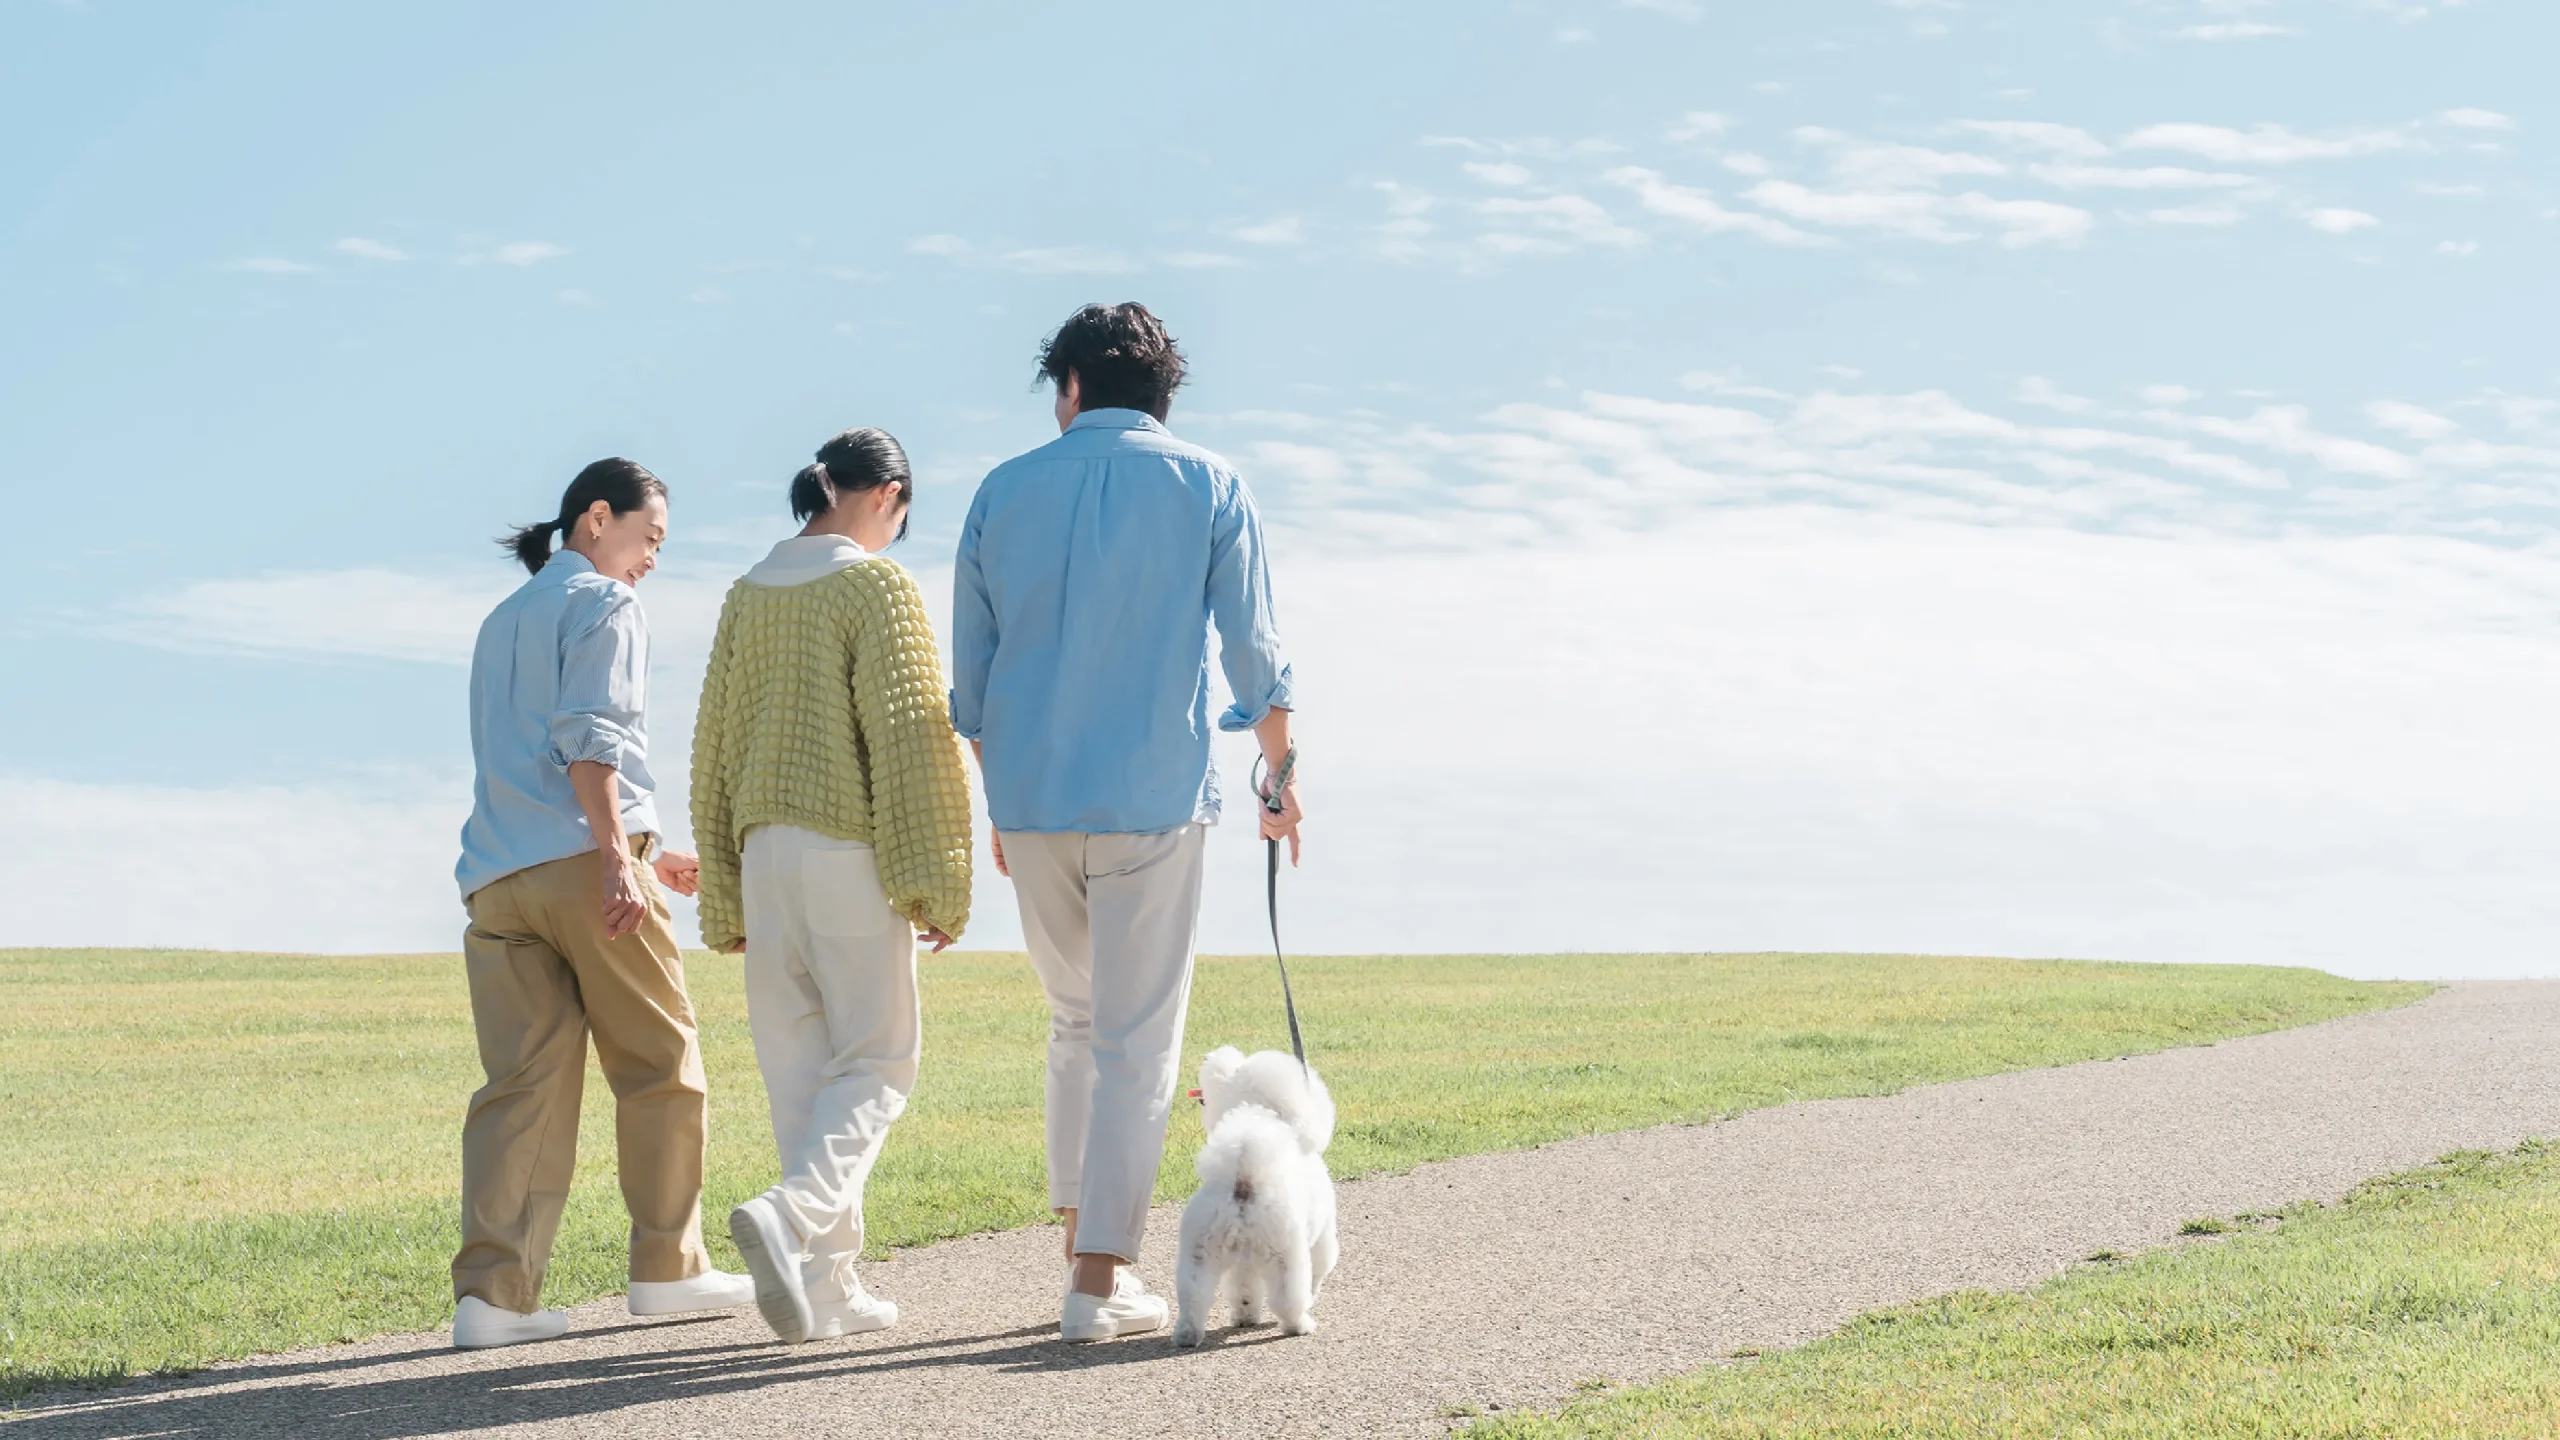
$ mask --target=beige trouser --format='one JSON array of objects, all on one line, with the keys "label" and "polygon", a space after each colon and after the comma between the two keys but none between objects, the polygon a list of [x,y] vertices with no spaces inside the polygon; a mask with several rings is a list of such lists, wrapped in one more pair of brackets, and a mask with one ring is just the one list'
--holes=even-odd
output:
[{"label": "beige trouser", "polygon": [[[463,1133],[462,1245],[451,1267],[456,1292],[520,1314],[534,1311],[574,1170],[587,1037],[592,1027],[599,1064],[616,1096],[620,1183],[631,1221],[630,1277],[642,1281],[678,1281],[709,1270],[698,1221],[706,1138],[706,1086],[694,1020],[665,901],[642,867],[649,912],[636,933],[608,940],[601,914],[602,878],[599,855],[592,851],[509,874],[469,896],[465,960],[485,1084],[470,1100]],[[634,837],[633,853],[645,856],[653,837]]]},{"label": "beige trouser", "polygon": [[781,1174],[766,1197],[785,1215],[805,1249],[804,1280],[812,1300],[841,1301],[853,1293],[855,1261],[863,1248],[863,1191],[889,1130],[914,1090],[922,1042],[914,928],[892,909],[878,881],[874,848],[783,824],[761,824],[748,831],[742,856],[741,883],[747,944],[744,978],[751,1033],[766,1085]]},{"label": "beige trouser", "polygon": [[1002,839],[1032,961],[1051,1006],[1046,1093],[1046,1144],[1052,1207],[1077,1209],[1076,1252],[1137,1260],[1175,1094],[1201,892],[1204,828],[1195,824],[1156,834],[1006,832]]}]

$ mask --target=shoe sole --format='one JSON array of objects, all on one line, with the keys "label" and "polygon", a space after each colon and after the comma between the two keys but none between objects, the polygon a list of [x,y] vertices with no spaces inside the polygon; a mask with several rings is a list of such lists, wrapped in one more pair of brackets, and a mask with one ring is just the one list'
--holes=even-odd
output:
[{"label": "shoe sole", "polygon": [[1061,1324],[1061,1341],[1077,1344],[1093,1343],[1135,1335],[1151,1333],[1166,1328],[1168,1317],[1160,1317],[1144,1324],[1111,1322],[1097,1328],[1071,1330]]},{"label": "shoe sole", "polygon": [[655,1318],[730,1310],[751,1302],[747,1299],[728,1300],[702,1299],[668,1303],[636,1303],[626,1299],[626,1312],[635,1318]]},{"label": "shoe sole", "polygon": [[797,1255],[784,1256],[778,1252],[779,1237],[769,1236],[753,1211],[742,1205],[730,1217],[731,1236],[755,1283],[755,1302],[762,1318],[785,1343],[799,1344],[807,1340],[814,1321],[805,1293],[790,1284],[781,1266],[787,1261],[796,1273]]},{"label": "shoe sole", "polygon": [[898,1316],[893,1306],[884,1312],[869,1312],[828,1331],[814,1326],[810,1338],[814,1340],[848,1338],[855,1335],[871,1333],[895,1327]]},{"label": "shoe sole", "polygon": [[564,1329],[556,1332],[548,1331],[512,1335],[504,1337],[475,1337],[467,1339],[457,1335],[452,1338],[452,1348],[470,1350],[494,1349],[526,1344],[539,1343],[564,1338],[566,1333]]}]

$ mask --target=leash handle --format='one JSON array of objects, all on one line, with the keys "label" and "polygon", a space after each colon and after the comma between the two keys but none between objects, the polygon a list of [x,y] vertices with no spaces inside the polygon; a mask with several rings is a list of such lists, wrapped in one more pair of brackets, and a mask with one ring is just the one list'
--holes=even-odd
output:
[{"label": "leash handle", "polygon": [[[1282,950],[1277,919],[1277,881],[1280,868],[1280,841],[1267,839],[1266,896],[1275,961],[1283,990],[1284,1004],[1293,1053],[1305,1073],[1307,1065],[1300,1024]],[[1276,769],[1254,781],[1266,812],[1277,815],[1284,810],[1282,793],[1293,778],[1299,752],[1293,743]],[[1268,768],[1263,757],[1256,757],[1257,773]]]}]

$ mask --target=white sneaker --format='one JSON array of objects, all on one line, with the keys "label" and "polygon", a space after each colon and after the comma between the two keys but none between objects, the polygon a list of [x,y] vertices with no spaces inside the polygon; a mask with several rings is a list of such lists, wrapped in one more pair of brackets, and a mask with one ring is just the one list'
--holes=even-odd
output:
[{"label": "white sneaker", "polygon": [[1062,1306],[1061,1339],[1073,1343],[1091,1342],[1153,1331],[1167,1324],[1170,1309],[1163,1299],[1148,1292],[1139,1277],[1125,1266],[1115,1271],[1113,1294],[1104,1298],[1069,1289]]},{"label": "white sneaker", "polygon": [[837,1338],[889,1328],[897,1323],[899,1312],[895,1302],[869,1295],[856,1281],[846,1298],[839,1300],[812,1300],[813,1321],[809,1333],[809,1339]]},{"label": "white sneaker", "polygon": [[764,1319],[781,1340],[796,1344],[810,1338],[814,1317],[801,1268],[801,1246],[797,1235],[783,1215],[761,1195],[734,1208],[730,1217],[731,1235],[752,1276],[752,1297]]},{"label": "white sneaker", "polygon": [[560,1338],[568,1329],[568,1315],[558,1310],[539,1310],[529,1314],[507,1311],[475,1296],[464,1296],[457,1303],[452,1330],[452,1346],[467,1349],[492,1348]]},{"label": "white sneaker", "polygon": [[753,1277],[713,1270],[687,1279],[663,1282],[631,1281],[626,1308],[633,1317],[666,1316],[740,1307],[756,1300]]}]

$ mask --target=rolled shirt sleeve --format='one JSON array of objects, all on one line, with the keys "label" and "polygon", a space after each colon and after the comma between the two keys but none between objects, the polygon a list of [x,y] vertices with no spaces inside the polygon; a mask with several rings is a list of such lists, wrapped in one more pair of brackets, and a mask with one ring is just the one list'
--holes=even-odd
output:
[{"label": "rolled shirt sleeve", "polygon": [[646,753],[644,712],[647,657],[646,627],[636,599],[625,590],[604,600],[593,620],[563,641],[558,702],[549,719],[550,760],[563,769],[578,762],[597,762],[623,771]]},{"label": "rolled shirt sleeve", "polygon": [[1295,709],[1292,669],[1283,658],[1275,620],[1261,526],[1251,495],[1241,480],[1229,477],[1229,489],[1212,518],[1212,547],[1207,589],[1210,612],[1221,639],[1221,662],[1234,702],[1217,720],[1221,730],[1244,731],[1261,722],[1272,708]]}]

